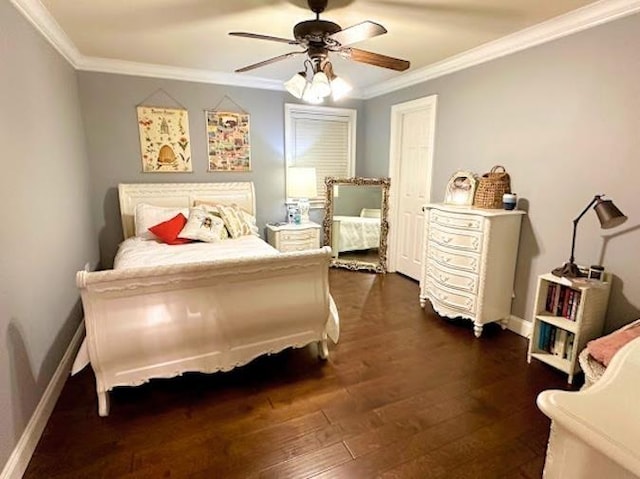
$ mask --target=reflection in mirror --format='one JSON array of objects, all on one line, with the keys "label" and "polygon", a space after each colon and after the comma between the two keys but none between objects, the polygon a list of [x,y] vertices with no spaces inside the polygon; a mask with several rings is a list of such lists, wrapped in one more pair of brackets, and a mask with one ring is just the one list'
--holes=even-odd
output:
[{"label": "reflection in mirror", "polygon": [[387,243],[388,224],[387,219],[389,182],[389,178],[341,178],[327,177],[325,181],[326,189],[326,204],[324,222],[324,244],[332,247],[332,265],[355,270],[368,270],[382,273],[386,271]]}]

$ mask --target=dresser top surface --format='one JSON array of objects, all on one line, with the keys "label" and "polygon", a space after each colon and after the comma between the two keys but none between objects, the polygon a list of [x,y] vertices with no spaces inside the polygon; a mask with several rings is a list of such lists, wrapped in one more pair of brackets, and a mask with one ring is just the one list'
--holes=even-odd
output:
[{"label": "dresser top surface", "polygon": [[526,215],[526,212],[521,210],[486,209],[470,206],[466,206],[438,203],[428,203],[423,206],[423,210],[432,209],[462,214],[470,214],[484,216],[488,217],[499,216]]}]

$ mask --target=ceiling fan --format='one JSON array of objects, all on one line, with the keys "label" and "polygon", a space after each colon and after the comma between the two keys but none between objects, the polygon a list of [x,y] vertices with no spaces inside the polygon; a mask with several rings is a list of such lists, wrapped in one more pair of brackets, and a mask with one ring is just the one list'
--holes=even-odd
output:
[{"label": "ceiling fan", "polygon": [[405,71],[411,66],[409,61],[350,47],[354,43],[387,33],[386,29],[381,25],[371,21],[366,21],[344,29],[334,22],[320,19],[320,14],[327,8],[328,0],[308,0],[309,9],[316,14],[316,19],[303,21],[295,25],[293,29],[293,35],[295,39],[289,39],[260,34],[244,32],[230,32],[229,35],[272,41],[301,46],[304,50],[291,52],[237,69],[236,73],[244,72],[268,65],[300,54],[307,54],[315,70],[320,72],[327,61],[330,52],[339,54],[343,57],[358,62],[399,71]]}]

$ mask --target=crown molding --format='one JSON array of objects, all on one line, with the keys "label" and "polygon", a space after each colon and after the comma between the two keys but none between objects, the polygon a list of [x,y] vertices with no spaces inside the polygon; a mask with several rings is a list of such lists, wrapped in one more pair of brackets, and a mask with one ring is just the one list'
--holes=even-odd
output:
[{"label": "crown molding", "polygon": [[[151,64],[103,58],[82,56],[76,65],[76,70],[106,73],[188,81],[268,90],[281,91],[286,91],[282,81],[248,76],[234,73],[218,72],[207,70]],[[354,88],[349,96],[350,99],[363,99],[361,91]]]},{"label": "crown molding", "polygon": [[369,99],[411,86],[486,62],[590,28],[636,13],[640,10],[640,0],[601,0],[594,3],[488,43],[436,63],[402,75],[391,80],[363,89],[362,94],[363,99]]},{"label": "crown molding", "polygon": [[78,70],[157,78],[190,81],[262,89],[284,91],[283,81],[273,80],[241,75],[233,73],[218,72],[206,70],[142,63],[120,60],[92,57],[83,57],[76,67]]},{"label": "crown molding", "polygon": [[[495,59],[636,13],[640,11],[640,0],[601,0],[594,3],[488,43],[428,66],[404,74],[395,78],[354,92],[349,96],[354,99],[369,99],[408,87]],[[213,71],[133,62],[127,61],[83,56],[54,18],[39,0],[9,0],[73,67],[79,70],[210,83],[261,89],[284,91],[281,81]]]},{"label": "crown molding", "polygon": [[39,0],[10,0],[14,6],[44,37],[75,69],[82,55],[55,19]]}]

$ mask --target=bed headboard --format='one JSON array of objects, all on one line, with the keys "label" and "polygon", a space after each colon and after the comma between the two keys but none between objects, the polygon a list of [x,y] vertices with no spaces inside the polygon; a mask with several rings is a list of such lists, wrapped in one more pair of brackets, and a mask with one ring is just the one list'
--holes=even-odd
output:
[{"label": "bed headboard", "polygon": [[222,183],[142,183],[122,184],[118,185],[120,209],[124,238],[126,239],[135,235],[134,215],[137,204],[142,203],[151,204],[156,206],[189,208],[194,205],[195,200],[202,200],[229,205],[236,204],[251,214],[255,216],[255,190],[252,182],[224,182]]}]

